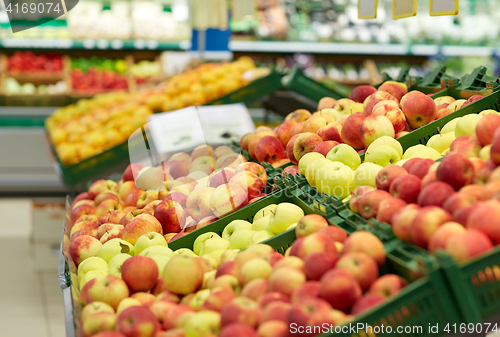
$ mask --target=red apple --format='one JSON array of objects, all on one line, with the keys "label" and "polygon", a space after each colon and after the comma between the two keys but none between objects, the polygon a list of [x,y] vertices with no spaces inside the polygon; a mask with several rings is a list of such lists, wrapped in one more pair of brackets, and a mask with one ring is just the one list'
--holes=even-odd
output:
[{"label": "red apple", "polygon": [[366,291],[375,280],[378,276],[379,271],[378,266],[374,259],[368,255],[362,252],[350,252],[341,256],[336,265],[336,269],[342,269],[348,271],[352,275],[353,275],[358,282],[362,290]]},{"label": "red apple", "polygon": [[287,121],[278,126],[275,131],[277,137],[281,142],[283,146],[284,147],[285,147],[292,136],[292,133],[294,128],[297,123],[298,122],[292,121]]},{"label": "red apple", "polygon": [[313,152],[317,152],[322,154],[322,155],[326,157],[326,156],[330,150],[339,144],[337,141],[323,141],[314,148]]},{"label": "red apple", "polygon": [[439,249],[445,249],[447,243],[454,235],[459,234],[465,232],[465,228],[461,224],[454,222],[445,223],[437,229],[430,239],[428,249],[432,253]]},{"label": "red apple", "polygon": [[145,166],[139,163],[132,163],[128,165],[123,174],[122,177],[123,182],[130,181],[135,181],[135,177],[137,177],[139,172]]},{"label": "red apple", "polygon": [[437,169],[436,174],[437,179],[447,183],[457,190],[468,184],[472,183],[474,176],[474,169],[473,165],[468,158],[460,153],[450,153],[444,157]]},{"label": "red apple", "polygon": [[134,306],[135,307],[130,307],[121,312],[118,316],[116,325],[117,331],[121,333],[125,336],[150,337],[155,337],[158,328],[157,324],[157,320],[154,314],[147,308]]},{"label": "red apple", "polygon": [[392,225],[392,217],[400,210],[408,204],[402,199],[392,197],[392,198],[385,199],[380,202],[378,210],[377,217],[376,217],[378,221],[387,223]]},{"label": "red apple", "polygon": [[163,229],[163,233],[178,233],[185,224],[185,215],[181,205],[171,200],[167,200],[169,201],[164,201],[157,205],[154,212],[154,215],[158,220],[161,224]]},{"label": "red apple", "polygon": [[493,243],[487,235],[476,229],[470,228],[463,232],[464,233],[457,234],[450,238],[446,245],[446,252],[459,262],[463,262],[493,250]]},{"label": "red apple", "polygon": [[359,198],[358,203],[359,214],[364,218],[367,219],[373,218],[377,215],[380,203],[383,199],[391,198],[391,194],[386,191],[382,190],[375,190],[370,192]]},{"label": "red apple", "polygon": [[251,327],[255,327],[259,324],[260,309],[259,305],[254,301],[250,299],[243,297],[236,297],[223,308],[221,312],[221,327],[223,328],[228,325],[232,323],[240,323],[245,324]]},{"label": "red apple", "polygon": [[317,130],[317,134],[324,140],[322,141],[335,141],[341,143],[343,142],[341,134],[341,131],[343,127],[343,125],[338,122],[332,122],[324,126]]},{"label": "red apple", "polygon": [[[297,163],[306,153],[312,152],[317,145],[323,141],[320,136],[314,133],[308,132],[304,132],[306,133],[301,133],[294,143],[293,148],[293,153]],[[291,141],[294,138],[292,137]]]},{"label": "red apple", "polygon": [[424,95],[415,95],[408,98],[402,103],[403,111],[410,127],[414,129],[418,128],[427,124],[435,119],[437,113],[435,104],[432,98],[428,96]]},{"label": "red apple", "polygon": [[444,182],[440,181],[436,181],[431,183],[422,190],[419,195],[418,200],[418,204],[422,206],[435,206],[442,207],[446,200],[455,193],[455,191],[452,186]]},{"label": "red apple", "polygon": [[356,315],[373,308],[385,302],[386,302],[386,297],[383,296],[378,294],[366,294],[354,302],[353,307],[352,305],[351,313],[352,315]]},{"label": "red apple", "polygon": [[361,288],[356,279],[348,271],[341,269],[333,269],[328,272],[321,278],[320,285],[320,297],[328,302],[333,308],[344,311],[349,310],[352,305],[362,294]]},{"label": "red apple", "polygon": [[452,216],[447,212],[441,208],[437,206],[427,206],[421,208],[413,220],[411,226],[410,231],[412,242],[418,246],[423,248],[427,248],[430,240],[432,236],[436,231],[443,223],[448,222],[452,220]]},{"label": "red apple", "polygon": [[435,161],[430,159],[421,159],[413,164],[409,170],[408,173],[416,176],[420,178],[421,180],[428,172],[430,167],[434,164],[435,164]]},{"label": "red apple", "polygon": [[377,263],[380,267],[385,261],[386,255],[384,246],[380,239],[373,234],[369,232],[365,231],[357,231],[350,235],[344,242],[344,246],[341,254],[352,252],[362,252],[367,254],[373,258]]},{"label": "red apple", "polygon": [[369,289],[368,293],[381,295],[385,297],[396,295],[402,289],[408,285],[408,282],[400,276],[393,274],[387,274],[380,277],[373,282]]},{"label": "red apple", "polygon": [[122,277],[132,291],[136,292],[141,291],[149,291],[155,286],[158,278],[158,268],[156,262],[150,257],[138,255],[131,257],[124,262],[121,269]]},{"label": "red apple", "polygon": [[409,174],[407,175],[400,176],[394,179],[390,186],[389,191],[392,196],[403,200],[408,204],[412,203],[416,203],[420,192],[421,181],[418,177]]},{"label": "red apple", "polygon": [[389,191],[391,183],[399,176],[407,175],[408,173],[403,167],[396,165],[390,165],[385,167],[379,171],[375,180],[377,188],[382,190]]},{"label": "red apple", "polygon": [[359,135],[359,130],[362,123],[365,118],[362,113],[356,113],[349,116],[346,121],[342,128],[341,133],[342,140],[347,144],[351,146],[356,150],[363,149],[365,146],[361,139]]},{"label": "red apple", "polygon": [[304,260],[304,272],[308,280],[320,280],[323,275],[330,270],[336,265],[338,258],[336,253],[319,252],[308,255]]},{"label": "red apple", "polygon": [[299,287],[293,292],[291,297],[292,301],[292,303],[297,303],[301,301],[302,299],[310,297],[314,298],[318,298],[319,296],[320,282],[318,281],[307,281]]},{"label": "red apple", "polygon": [[361,85],[354,87],[349,96],[349,98],[355,102],[359,103],[363,103],[367,97],[376,92],[377,90],[376,88],[370,85]]}]

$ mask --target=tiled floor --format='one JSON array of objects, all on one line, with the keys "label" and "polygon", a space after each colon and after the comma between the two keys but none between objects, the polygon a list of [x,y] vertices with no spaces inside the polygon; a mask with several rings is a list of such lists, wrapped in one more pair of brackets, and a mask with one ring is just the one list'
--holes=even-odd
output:
[{"label": "tiled floor", "polygon": [[31,204],[28,200],[0,200],[0,261],[0,337],[65,337],[63,302],[62,294],[57,277],[57,264],[52,271],[36,272],[29,255],[29,232]]}]

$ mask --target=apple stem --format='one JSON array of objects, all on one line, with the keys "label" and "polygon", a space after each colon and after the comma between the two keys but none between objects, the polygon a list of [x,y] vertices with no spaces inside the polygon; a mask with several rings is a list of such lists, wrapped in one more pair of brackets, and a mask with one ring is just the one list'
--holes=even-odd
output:
[{"label": "apple stem", "polygon": [[275,212],[271,210],[270,211],[274,216],[275,214]]},{"label": "apple stem", "polygon": [[440,127],[437,127],[438,132],[441,137],[442,137],[441,131]]}]

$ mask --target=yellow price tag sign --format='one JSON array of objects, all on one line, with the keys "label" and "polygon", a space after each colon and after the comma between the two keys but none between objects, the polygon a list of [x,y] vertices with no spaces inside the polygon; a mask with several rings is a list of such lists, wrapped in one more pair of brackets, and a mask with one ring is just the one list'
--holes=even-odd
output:
[{"label": "yellow price tag sign", "polygon": [[430,0],[430,15],[433,16],[456,15],[459,13],[459,0]]},{"label": "yellow price tag sign", "polygon": [[358,18],[367,19],[372,19],[377,17],[377,12],[378,0],[358,0]]},{"label": "yellow price tag sign", "polygon": [[417,12],[417,0],[393,0],[392,5],[393,19],[399,19],[408,17],[415,16]]}]

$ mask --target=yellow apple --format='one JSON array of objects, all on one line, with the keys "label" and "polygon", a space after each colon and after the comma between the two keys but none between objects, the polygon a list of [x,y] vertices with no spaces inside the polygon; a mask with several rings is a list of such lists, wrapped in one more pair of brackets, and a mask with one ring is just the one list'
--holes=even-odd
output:
[{"label": "yellow apple", "polygon": [[354,175],[354,188],[361,186],[370,186],[376,188],[375,180],[378,173],[383,167],[379,165],[372,163],[368,162],[364,162],[355,170]]},{"label": "yellow apple", "polygon": [[462,117],[457,117],[446,123],[440,131],[443,134],[453,131],[454,133],[456,126],[456,125],[461,118]]},{"label": "yellow apple", "polygon": [[259,210],[254,216],[253,220],[254,222],[268,215],[270,215],[274,213],[278,205],[276,204],[271,204]]},{"label": "yellow apple", "polygon": [[402,159],[407,159],[414,158],[413,155],[413,154],[422,149],[425,149],[426,147],[426,146],[422,144],[419,144],[412,146],[407,149],[402,157]]},{"label": "yellow apple", "polygon": [[329,194],[342,199],[351,194],[354,189],[354,171],[348,166],[339,162],[333,162],[330,164],[324,165],[317,173],[316,179],[317,181],[317,187],[320,192]]},{"label": "yellow apple", "polygon": [[365,157],[365,162],[369,162],[374,163],[383,167],[391,165],[397,163],[401,158],[398,153],[394,148],[387,145],[380,145],[366,152]]},{"label": "yellow apple", "polygon": [[108,269],[108,262],[103,259],[99,257],[89,257],[79,264],[77,272],[79,285],[85,274],[92,270],[99,270],[104,271],[107,275]]},{"label": "yellow apple", "polygon": [[310,152],[306,154],[299,160],[299,161],[298,165],[299,173],[305,176],[306,174],[306,170],[308,169],[309,165],[309,164],[318,159],[324,159],[325,157],[321,154],[317,152]]},{"label": "yellow apple", "polygon": [[427,143],[426,146],[434,149],[440,153],[441,153],[447,149],[450,148],[452,142],[456,139],[454,131],[453,131],[443,134],[438,134],[431,137]]},{"label": "yellow apple", "polygon": [[350,146],[346,144],[339,144],[330,150],[325,158],[333,162],[336,161],[341,162],[348,166],[353,170],[354,170],[361,164],[361,160],[359,155],[356,150]]},{"label": "yellow apple", "polygon": [[403,157],[403,149],[400,143],[395,139],[391,137],[387,136],[383,136],[379,138],[378,138],[371,143],[367,148],[367,152],[381,145],[386,145],[392,147],[396,150],[400,157]]},{"label": "yellow apple", "polygon": [[251,229],[257,231],[265,230],[269,225],[270,221],[270,215],[268,215],[264,217],[254,221],[252,224]]}]

